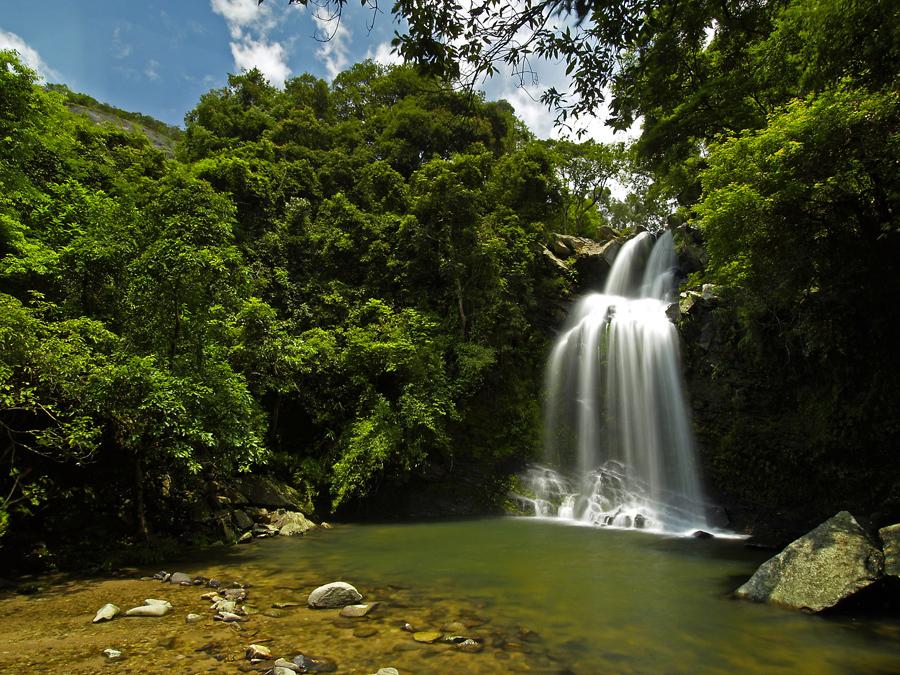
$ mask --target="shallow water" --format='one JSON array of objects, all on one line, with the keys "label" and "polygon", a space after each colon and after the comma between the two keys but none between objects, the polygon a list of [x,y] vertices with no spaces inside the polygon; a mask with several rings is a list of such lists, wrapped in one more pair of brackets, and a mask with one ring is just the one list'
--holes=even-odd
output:
[{"label": "shallow water", "polygon": [[[9,597],[0,601],[4,621],[0,626],[0,671],[17,672],[17,668],[60,664],[63,672],[229,672],[249,668],[242,652],[251,641],[267,644],[278,657],[302,652],[334,658],[342,672],[370,673],[389,665],[405,672],[688,673],[712,672],[817,673],[900,673],[900,621],[818,617],[730,599],[729,592],[746,579],[766,556],[735,541],[669,538],[637,532],[567,526],[551,522],[512,518],[444,523],[345,526],[303,537],[279,538],[210,553],[169,566],[185,572],[251,581],[250,604],[273,615],[253,614],[240,632],[213,621],[197,588],[179,588],[153,581],[111,580],[74,583],[31,598]],[[340,578],[354,584],[369,599],[384,603],[365,620],[339,620],[336,611],[298,607],[272,613],[273,602],[303,602],[314,586]],[[482,653],[464,654],[448,645],[421,645],[398,627],[405,620],[424,630],[457,620],[467,624],[467,634],[485,641]],[[177,609],[163,619],[117,619],[106,624],[89,624],[95,610],[109,600],[125,608],[145,597],[167,597]],[[99,653],[104,647],[124,647],[125,659],[119,664],[105,663]],[[205,614],[202,624],[186,626],[183,618],[188,611]],[[16,659],[8,645],[30,645],[28,659]]]}]

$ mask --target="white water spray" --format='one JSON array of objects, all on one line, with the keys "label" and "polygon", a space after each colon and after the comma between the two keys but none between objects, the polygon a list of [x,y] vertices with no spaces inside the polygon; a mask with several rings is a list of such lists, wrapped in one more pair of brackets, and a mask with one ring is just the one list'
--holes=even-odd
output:
[{"label": "white water spray", "polygon": [[695,449],[682,382],[677,331],[665,312],[675,293],[675,254],[670,231],[656,239],[644,232],[624,244],[611,270],[603,293],[593,293],[578,301],[549,358],[546,375],[545,440],[546,461],[562,471],[535,466],[523,478],[533,495],[534,514],[607,526],[630,527],[674,532],[706,527],[705,508],[696,464]]}]

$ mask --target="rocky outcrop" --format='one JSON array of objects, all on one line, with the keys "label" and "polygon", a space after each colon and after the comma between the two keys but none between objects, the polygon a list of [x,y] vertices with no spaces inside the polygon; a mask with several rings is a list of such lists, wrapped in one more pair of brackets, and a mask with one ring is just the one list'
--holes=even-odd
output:
[{"label": "rocky outcrop", "polygon": [[[296,490],[267,476],[247,476],[236,480],[234,486],[237,493],[233,499],[236,505],[250,504],[258,507],[275,508],[283,508],[293,510],[299,510],[302,499]],[[246,498],[240,499],[241,494]]]},{"label": "rocky outcrop", "polygon": [[577,276],[577,285],[582,289],[600,290],[614,260],[625,239],[608,227],[602,227],[598,233],[598,239],[553,233],[548,245],[542,249],[542,254],[549,264],[562,274],[569,275],[573,269]]},{"label": "rocky outcrop", "polygon": [[884,556],[849,512],[842,511],[790,544],[780,553],[763,564],[750,579],[735,592],[736,597],[759,602],[768,602],[805,611],[819,612],[832,607],[879,580],[883,574]]},{"label": "rocky outcrop", "polygon": [[900,578],[900,523],[888,526],[879,529],[879,535],[883,544],[884,562],[884,574],[891,577]]}]

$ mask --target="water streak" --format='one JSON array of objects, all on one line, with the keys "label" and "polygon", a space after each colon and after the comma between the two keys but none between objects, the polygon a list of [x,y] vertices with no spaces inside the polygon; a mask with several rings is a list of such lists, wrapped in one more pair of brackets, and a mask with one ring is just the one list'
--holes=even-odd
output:
[{"label": "water streak", "polygon": [[667,232],[655,240],[648,232],[639,234],[623,245],[609,274],[603,293],[590,293],[576,304],[550,355],[546,370],[545,461],[559,470],[535,465],[523,478],[532,497],[527,500],[536,515],[603,525],[674,531],[706,527],[705,506],[698,474],[695,448],[683,386],[677,332],[666,312],[675,295],[675,256],[671,233]]}]

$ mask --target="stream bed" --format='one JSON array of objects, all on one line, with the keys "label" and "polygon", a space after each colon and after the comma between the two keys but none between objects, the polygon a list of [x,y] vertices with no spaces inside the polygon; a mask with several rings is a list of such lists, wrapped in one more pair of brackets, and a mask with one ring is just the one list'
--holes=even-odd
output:
[{"label": "stream bed", "polygon": [[[262,644],[289,660],[298,653],[333,659],[339,672],[370,673],[391,665],[403,673],[706,673],[879,673],[900,672],[900,620],[881,617],[820,617],[734,600],[729,596],[770,553],[746,548],[741,541],[676,538],[639,532],[573,526],[527,518],[500,518],[468,521],[340,526],[301,537],[282,537],[210,552],[171,563],[166,570],[248,582],[252,613],[239,629],[214,621],[200,589],[137,579],[156,570],[134,570],[135,579],[42,580],[38,594],[0,596],[0,671],[5,672],[230,672],[266,669],[247,662],[243,654],[250,642]],[[349,581],[379,607],[364,619],[340,619],[337,610],[310,610],[305,605],[306,596],[315,586],[337,580]],[[399,627],[406,622],[423,631],[454,623],[484,645],[479,653],[465,653],[447,644],[420,644]],[[126,609],[146,598],[167,598],[176,608],[163,618],[123,618],[92,625],[93,614],[107,601]],[[107,646],[121,650],[124,658],[111,662],[100,654]],[[184,623],[189,611],[204,616],[197,624]],[[272,610],[275,603],[300,604]]]}]

